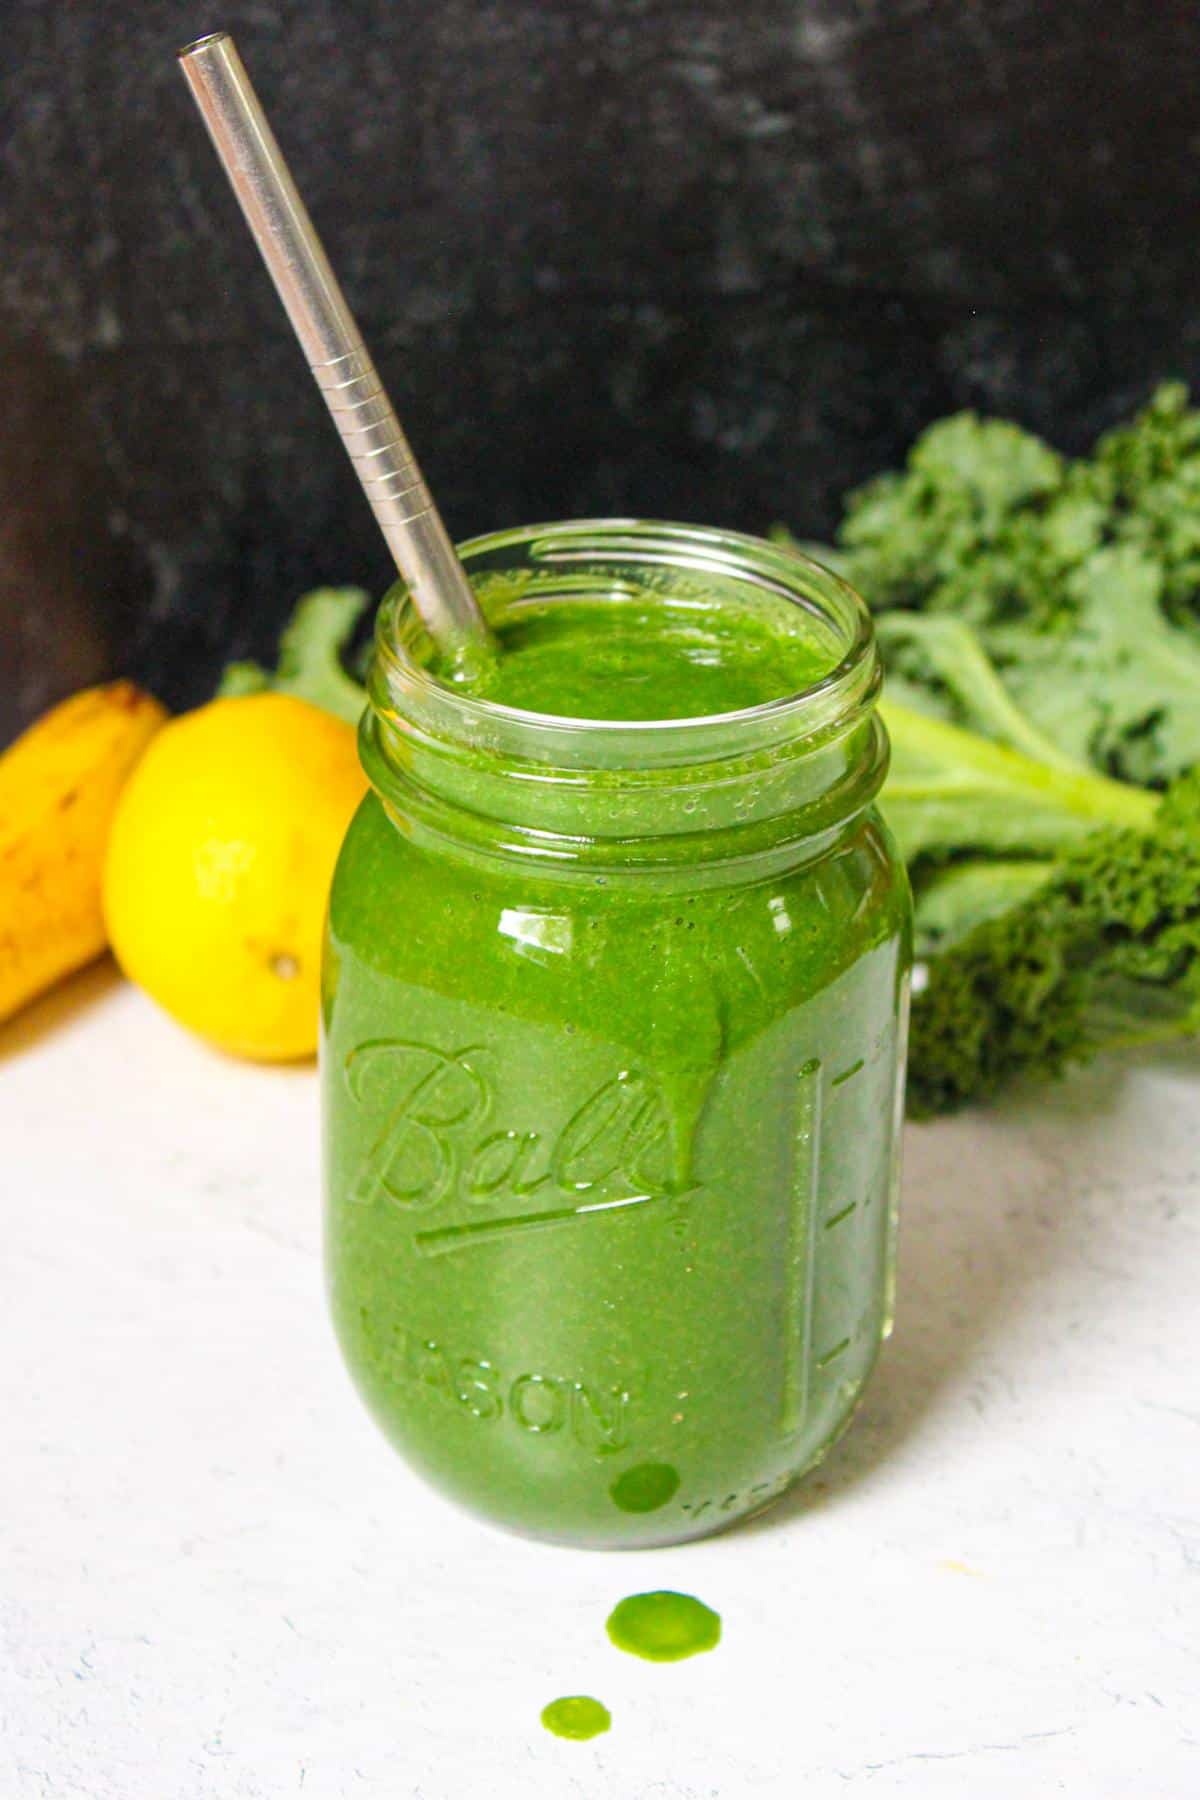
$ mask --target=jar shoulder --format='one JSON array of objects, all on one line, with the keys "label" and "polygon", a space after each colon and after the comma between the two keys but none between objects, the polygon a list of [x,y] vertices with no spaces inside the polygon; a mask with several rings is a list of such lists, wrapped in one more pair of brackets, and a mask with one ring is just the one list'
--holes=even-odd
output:
[{"label": "jar shoulder", "polygon": [[890,942],[905,965],[909,954],[911,902],[904,867],[880,815],[870,808],[823,855],[764,873],[750,863],[735,880],[657,884],[635,872],[567,877],[529,870],[515,859],[467,860],[407,841],[374,796],[367,796],[351,826],[334,879],[329,911],[332,950],[379,974],[476,995],[485,990],[509,1001],[521,985],[549,987],[590,982],[625,986],[633,1000],[640,986],[702,978],[733,990],[747,985],[781,1001],[801,987],[819,987],[873,949]]}]

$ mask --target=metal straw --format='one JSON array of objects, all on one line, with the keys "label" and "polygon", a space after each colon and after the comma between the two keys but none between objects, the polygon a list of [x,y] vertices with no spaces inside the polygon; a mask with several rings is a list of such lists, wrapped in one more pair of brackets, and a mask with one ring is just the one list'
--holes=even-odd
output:
[{"label": "metal straw", "polygon": [[488,630],[469,583],[230,36],[222,32],[202,38],[179,52],[180,63],[217,152],[397,565],[429,632],[442,650],[488,642]]}]

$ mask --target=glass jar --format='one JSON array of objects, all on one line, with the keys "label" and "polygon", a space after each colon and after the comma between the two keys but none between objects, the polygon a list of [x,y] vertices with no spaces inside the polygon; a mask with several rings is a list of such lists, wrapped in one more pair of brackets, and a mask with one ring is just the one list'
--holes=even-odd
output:
[{"label": "glass jar", "polygon": [[805,629],[825,635],[831,671],[805,691],[721,717],[618,724],[518,712],[433,680],[430,644],[402,586],[382,604],[361,749],[373,789],[350,828],[332,885],[323,1004],[328,1277],[333,1317],[345,1358],[371,1413],[409,1461],[442,1490],[498,1524],[575,1545],[636,1547],[700,1537],[762,1508],[821,1457],[848,1420],[890,1325],[897,1155],[910,947],[910,901],[903,868],[873,804],[887,768],[886,738],[874,710],[880,671],[866,609],[835,575],[778,545],[691,527],[585,520],[502,532],[464,545],[461,554],[489,617],[574,596],[804,608]]}]

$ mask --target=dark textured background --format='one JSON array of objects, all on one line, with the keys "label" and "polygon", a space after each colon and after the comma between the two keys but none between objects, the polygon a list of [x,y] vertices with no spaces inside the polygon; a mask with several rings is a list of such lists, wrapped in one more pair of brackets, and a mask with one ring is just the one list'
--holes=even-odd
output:
[{"label": "dark textured background", "polygon": [[385,583],[384,553],[173,62],[178,43],[222,25],[234,32],[455,535],[536,517],[628,510],[756,529],[782,517],[808,535],[828,530],[844,488],[896,459],[922,422],[963,404],[1005,411],[1075,449],[1169,373],[1194,376],[1200,363],[1200,8],[1177,0],[512,0],[502,3],[331,0],[233,5],[221,15],[165,0],[5,0],[0,96],[0,736],[57,694],[111,668],[130,668],[176,704],[200,696],[227,655],[267,647],[297,591],[320,580]]}]

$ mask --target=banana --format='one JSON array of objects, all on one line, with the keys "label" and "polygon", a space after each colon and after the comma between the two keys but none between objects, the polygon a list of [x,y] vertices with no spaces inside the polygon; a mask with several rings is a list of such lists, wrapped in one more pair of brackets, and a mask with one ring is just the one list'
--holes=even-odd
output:
[{"label": "banana", "polygon": [[59,979],[97,957],[107,946],[100,899],[105,850],[119,792],[147,743],[168,716],[158,702],[126,680],[83,691],[50,710],[0,756],[0,1020],[4,1020]]}]

